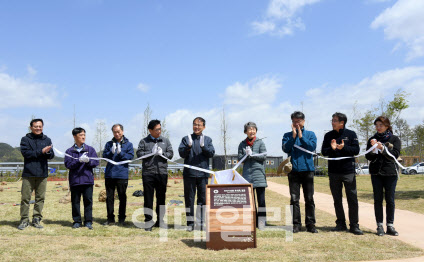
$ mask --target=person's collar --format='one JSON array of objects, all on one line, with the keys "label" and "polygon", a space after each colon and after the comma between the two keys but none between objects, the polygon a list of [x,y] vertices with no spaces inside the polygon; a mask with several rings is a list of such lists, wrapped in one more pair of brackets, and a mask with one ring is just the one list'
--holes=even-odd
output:
[{"label": "person's collar", "polygon": [[36,134],[32,132],[30,133],[31,137],[36,138],[42,138],[43,137],[43,133],[42,133],[39,135]]},{"label": "person's collar", "polygon": [[120,144],[124,143],[125,139],[125,135],[124,137],[123,135],[120,141],[117,141],[115,137],[112,138],[112,141],[115,142],[122,143]]},{"label": "person's collar", "polygon": [[159,138],[155,138],[150,134],[149,133],[150,139],[155,140],[160,140],[161,138],[161,136],[157,137]]},{"label": "person's collar", "polygon": [[74,147],[77,149],[84,149],[85,145],[85,143],[82,144],[80,148],[76,143],[74,143]]}]

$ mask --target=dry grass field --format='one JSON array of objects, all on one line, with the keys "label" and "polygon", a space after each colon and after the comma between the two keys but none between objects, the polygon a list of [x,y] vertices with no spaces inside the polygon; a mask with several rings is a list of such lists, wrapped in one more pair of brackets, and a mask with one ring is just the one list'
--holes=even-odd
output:
[{"label": "dry grass field", "polygon": [[[66,193],[57,182],[49,182],[42,223],[45,228],[41,230],[30,227],[22,231],[16,230],[19,223],[19,206],[14,206],[13,203],[20,203],[20,191],[21,182],[8,183],[0,194],[0,261],[111,261],[131,261],[135,260],[150,261],[191,261],[195,260],[216,261],[228,260],[235,261],[349,261],[395,259],[420,256],[424,255],[423,251],[391,237],[377,237],[372,230],[364,229],[365,236],[355,236],[349,233],[336,233],[330,231],[335,219],[332,215],[316,210],[318,234],[311,234],[304,231],[294,235],[293,241],[286,241],[285,232],[271,229],[257,232],[258,248],[246,250],[229,250],[215,251],[207,250],[205,242],[194,242],[194,232],[174,229],[178,223],[175,215],[180,207],[171,206],[167,207],[169,229],[166,238],[160,238],[160,230],[156,228],[150,233],[134,226],[131,221],[131,216],[137,209],[142,208],[143,198],[131,196],[135,190],[142,189],[141,180],[130,180],[128,191],[127,226],[123,227],[115,226],[105,227],[100,225],[106,221],[106,204],[97,201],[98,194],[104,187],[104,181],[95,181],[103,186],[94,190],[94,231],[86,228],[72,229],[71,204],[62,204],[58,202]],[[267,190],[267,206],[281,208],[283,216],[279,221],[270,221],[270,225],[285,225],[284,217],[285,209],[289,203],[289,199]],[[183,200],[183,183],[174,183],[174,179],[169,181],[167,200]],[[284,178],[272,178],[272,180],[283,182]],[[185,225],[185,218],[183,214],[181,223]],[[143,216],[138,216],[137,220],[143,220]],[[320,183],[317,178],[317,191]],[[65,187],[67,182],[61,182]],[[116,202],[115,209],[119,207]]]},{"label": "dry grass field", "polygon": [[[408,210],[417,213],[424,214],[424,175],[401,175],[397,183],[395,199],[396,209]],[[373,197],[373,193],[370,175],[361,175],[356,177],[357,181],[358,200],[363,202],[374,203]],[[328,177],[315,177],[314,180],[315,190],[324,193],[331,194]],[[272,181],[288,185],[287,177],[272,178]]]}]

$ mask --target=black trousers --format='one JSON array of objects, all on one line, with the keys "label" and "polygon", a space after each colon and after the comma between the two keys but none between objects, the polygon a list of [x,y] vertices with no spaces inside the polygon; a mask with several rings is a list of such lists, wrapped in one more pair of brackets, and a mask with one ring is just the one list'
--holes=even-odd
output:
[{"label": "black trousers", "polygon": [[117,190],[119,201],[119,213],[118,218],[120,222],[125,221],[126,215],[126,209],[127,197],[126,192],[128,185],[128,179],[119,179],[105,178],[106,196],[107,218],[108,222],[115,222],[114,207],[115,187]]},{"label": "black trousers", "polygon": [[186,211],[187,225],[190,226],[194,224],[194,205],[196,193],[197,190],[197,198],[196,219],[196,224],[203,224],[205,215],[204,205],[206,204],[206,186],[208,182],[208,178],[184,177],[184,195]]},{"label": "black trousers", "polygon": [[[254,195],[256,211],[256,226],[258,226],[259,219],[260,220],[266,222],[266,212],[265,193],[265,187],[256,187],[258,188],[254,188]],[[257,207],[256,204],[256,199],[257,201]]]},{"label": "black trousers", "polygon": [[[168,178],[168,174],[143,174],[142,177],[144,193],[144,208],[145,222],[148,222],[152,220],[153,210],[153,206],[154,194],[156,190],[156,206],[157,222],[163,223],[163,219],[165,214],[165,203],[167,186]],[[149,222],[150,227],[154,225],[152,224],[151,226]],[[162,210],[160,209],[162,205]]]},{"label": "black trousers", "polygon": [[373,188],[374,198],[374,206],[376,221],[379,225],[383,223],[383,188],[384,192],[386,204],[386,221],[387,225],[392,226],[394,222],[395,206],[395,191],[398,179],[397,175],[389,176],[371,175],[371,179]]},{"label": "black trousers", "polygon": [[92,217],[93,195],[93,185],[81,185],[77,186],[74,186],[70,187],[71,195],[72,211],[72,215],[74,223],[82,223],[81,213],[80,208],[80,206],[81,194],[83,198],[84,210],[84,223],[91,222],[92,222],[93,218]]},{"label": "black trousers", "polygon": [[300,185],[303,189],[303,193],[305,201],[305,225],[307,226],[316,224],[315,215],[315,207],[313,195],[314,195],[314,176],[313,172],[309,171],[301,172],[293,172],[293,171],[288,174],[289,186],[290,193],[291,197],[290,203],[293,207],[293,214],[292,212],[293,219],[293,225],[301,225],[301,217],[299,201],[300,197]]},{"label": "black trousers", "polygon": [[345,191],[348,204],[350,226],[354,226],[358,224],[358,204],[357,195],[356,178],[355,174],[345,174],[329,173],[329,178],[330,188],[332,193],[337,220],[336,221],[336,225],[346,225],[346,220],[342,200],[343,195],[342,191],[344,185]]}]

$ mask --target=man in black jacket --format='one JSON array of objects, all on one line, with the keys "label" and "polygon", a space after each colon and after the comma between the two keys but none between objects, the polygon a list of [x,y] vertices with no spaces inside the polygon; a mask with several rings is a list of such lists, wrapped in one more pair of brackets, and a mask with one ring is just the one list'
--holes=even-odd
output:
[{"label": "man in black jacket", "polygon": [[[141,157],[153,153],[154,155],[144,159],[142,163],[142,177],[144,193],[144,202],[145,228],[146,231],[152,231],[152,227],[156,227],[167,228],[167,225],[163,221],[165,213],[165,202],[168,177],[168,173],[167,169],[168,165],[167,160],[160,156],[162,155],[171,160],[173,156],[173,152],[171,144],[168,138],[161,136],[161,125],[159,120],[151,120],[148,125],[148,130],[150,134],[139,142],[137,153],[137,157]],[[153,199],[156,190],[156,208],[157,220],[154,224],[152,218]]]},{"label": "man in black jacket", "polygon": [[333,130],[325,134],[321,151],[323,155],[331,158],[344,157],[352,157],[339,160],[328,160],[328,167],[330,187],[332,193],[337,220],[336,221],[336,227],[331,231],[343,231],[347,230],[345,215],[342,200],[342,190],[344,184],[349,210],[350,232],[356,235],[361,235],[364,233],[359,229],[358,220],[358,206],[355,171],[355,160],[354,156],[358,154],[360,150],[358,139],[356,133],[353,131],[345,128],[347,118],[345,114],[336,112],[332,117],[331,123],[332,123]]},{"label": "man in black jacket", "polygon": [[33,215],[32,225],[40,230],[44,227],[40,223],[42,216],[42,211],[44,203],[47,183],[48,171],[48,165],[47,160],[54,158],[54,153],[52,149],[52,142],[47,136],[43,134],[43,119],[33,119],[30,123],[31,134],[29,133],[21,139],[20,148],[22,154],[24,158],[24,167],[22,175],[21,204],[20,210],[21,222],[17,229],[22,230],[29,226],[29,209],[32,191],[35,191],[35,201]]}]

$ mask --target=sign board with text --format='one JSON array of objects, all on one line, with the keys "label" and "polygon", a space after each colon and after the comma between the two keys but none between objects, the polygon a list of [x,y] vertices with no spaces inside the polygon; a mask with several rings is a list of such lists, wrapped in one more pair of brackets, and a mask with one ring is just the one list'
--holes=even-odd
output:
[{"label": "sign board with text", "polygon": [[208,239],[206,245],[208,249],[218,250],[223,249],[237,249],[256,248],[256,213],[253,192],[253,188],[251,184],[218,184],[216,185],[207,185],[206,192],[206,218],[207,226],[206,231]]}]

